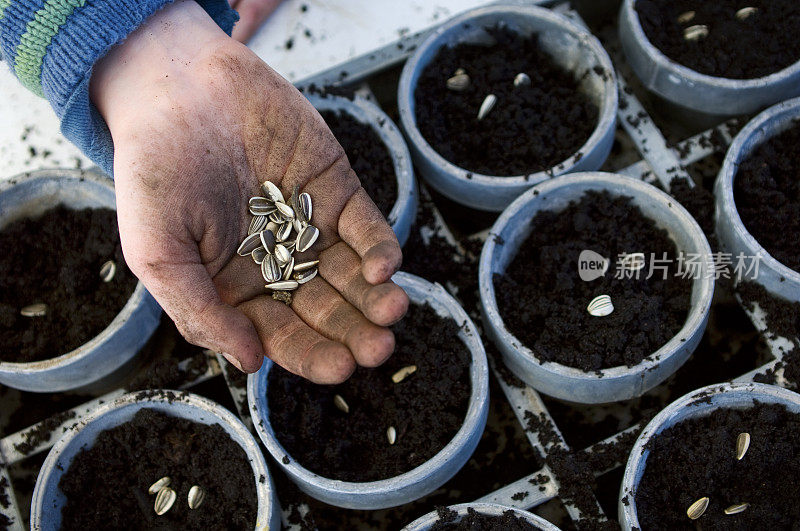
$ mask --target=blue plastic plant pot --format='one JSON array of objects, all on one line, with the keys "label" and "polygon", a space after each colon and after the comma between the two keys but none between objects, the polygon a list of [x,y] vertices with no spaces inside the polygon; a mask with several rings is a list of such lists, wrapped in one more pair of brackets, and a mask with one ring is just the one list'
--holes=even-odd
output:
[{"label": "blue plastic plant pot", "polygon": [[635,8],[636,0],[624,0],[619,17],[619,38],[629,64],[645,87],[674,104],[707,114],[724,115],[734,115],[751,113],[783,100],[800,95],[800,61],[770,75],[753,79],[731,79],[702,74],[678,63],[669,58],[647,39]]},{"label": "blue plastic plant pot", "polygon": [[[475,209],[499,212],[530,187],[555,175],[597,169],[605,162],[613,143],[618,103],[618,90],[614,67],[599,41],[587,31],[569,19],[548,9],[532,6],[491,6],[472,10],[456,17],[437,28],[419,47],[403,68],[398,89],[398,102],[401,124],[408,140],[412,156],[423,177],[433,188],[454,201]],[[523,35],[538,34],[540,47],[559,65],[575,75],[580,81],[580,88],[595,104],[599,110],[598,123],[587,141],[577,152],[561,163],[544,171],[518,176],[491,176],[468,171],[447,160],[437,153],[422,135],[417,125],[415,106],[415,93],[420,76],[442,48],[455,46],[461,43],[486,41],[485,28],[501,23]]]},{"label": "blue plastic plant pot", "polygon": [[[59,392],[98,386],[107,378],[115,377],[119,370],[126,368],[157,328],[160,321],[161,309],[140,281],[130,298],[120,312],[102,332],[71,352],[54,352],[51,359],[27,363],[0,362],[0,383],[23,391],[40,392]],[[113,181],[103,175],[75,170],[59,170],[37,171],[20,175],[0,185],[0,228],[20,219],[39,216],[61,204],[73,209],[92,208],[116,208]]]},{"label": "blue plastic plant pot", "polygon": [[[514,515],[535,526],[542,531],[559,531],[558,527],[543,518],[532,513],[515,508],[493,503],[466,503],[447,507],[451,510],[457,512],[458,516],[455,522],[461,521],[461,518],[467,515],[470,508],[483,515],[492,516],[501,516],[507,511],[512,511]],[[421,517],[403,528],[402,531],[427,531],[432,528],[435,523],[439,521],[439,517],[438,512],[434,511]]]},{"label": "blue plastic plant pot", "polygon": [[755,383],[725,383],[704,387],[685,395],[669,405],[651,420],[640,434],[630,453],[625,469],[620,491],[618,508],[620,525],[624,531],[640,529],[636,503],[637,488],[644,474],[649,451],[646,447],[652,439],[665,430],[685,420],[709,415],[716,410],[726,408],[743,409],[752,408],[755,401],[761,403],[785,405],[789,410],[800,415],[800,395],[777,386]]},{"label": "blue plastic plant pot", "polygon": [[715,203],[715,230],[720,243],[725,252],[731,253],[734,260],[741,254],[745,257],[758,257],[758,267],[744,271],[743,279],[758,283],[774,295],[795,302],[800,301],[800,273],[781,263],[769,254],[747,230],[737,210],[734,198],[734,180],[740,164],[747,159],[760,145],[790,128],[797,127],[800,119],[800,97],[774,106],[764,111],[750,121],[736,136],[727,153],[714,187]]},{"label": "blue plastic plant pot", "polygon": [[396,235],[401,246],[405,244],[416,216],[418,204],[418,192],[409,150],[399,129],[394,123],[377,105],[363,98],[350,99],[334,96],[321,96],[312,94],[306,96],[318,111],[329,111],[346,113],[358,121],[371,127],[383,142],[391,157],[395,171],[397,198],[387,218]]},{"label": "blue plastic plant pot", "polygon": [[258,503],[257,510],[256,529],[280,529],[280,511],[275,491],[264,458],[257,441],[240,420],[220,405],[200,396],[181,392],[164,390],[145,393],[131,393],[97,407],[90,415],[79,421],[75,427],[67,431],[54,445],[40,470],[34,490],[31,508],[31,528],[38,531],[55,531],[60,529],[62,508],[67,500],[58,487],[61,477],[65,474],[76,455],[83,449],[92,446],[100,433],[130,421],[139,410],[146,408],[153,409],[172,416],[207,425],[219,424],[227,433],[245,452],[252,468]]},{"label": "blue plastic plant pot", "polygon": [[[711,259],[711,250],[703,232],[692,216],[669,195],[644,182],[613,174],[597,172],[585,172],[557,178],[541,183],[521,196],[504,211],[495,223],[483,247],[479,264],[479,284],[482,314],[487,333],[500,351],[506,364],[516,376],[538,391],[563,400],[580,403],[607,403],[637,397],[663,381],[680,367],[695,349],[704,332],[714,289],[714,279],[707,269]],[[679,252],[699,256],[702,263],[700,274],[693,278],[689,313],[681,330],[660,348],[632,367],[622,366],[589,372],[550,361],[541,362],[535,354],[508,330],[498,309],[493,278],[495,274],[503,274],[530,233],[530,222],[540,211],[561,211],[572,201],[577,201],[589,190],[606,191],[615,196],[630,196],[633,204],[669,234]]]},{"label": "blue plastic plant pot", "polygon": [[405,290],[413,304],[428,304],[440,315],[453,318],[458,323],[463,323],[458,335],[471,353],[470,379],[471,383],[471,396],[464,423],[450,442],[432,458],[416,468],[397,476],[372,482],[349,482],[322,477],[306,469],[286,451],[276,436],[270,422],[267,397],[268,375],[273,363],[268,359],[258,372],[248,377],[248,400],[252,417],[258,434],[275,461],[303,492],[328,504],[349,509],[374,510],[397,506],[419,499],[438,488],[456,474],[472,455],[482,435],[487,420],[489,399],[488,368],[484,348],[475,326],[456,300],[442,287],[410,274],[399,272],[392,279]]}]

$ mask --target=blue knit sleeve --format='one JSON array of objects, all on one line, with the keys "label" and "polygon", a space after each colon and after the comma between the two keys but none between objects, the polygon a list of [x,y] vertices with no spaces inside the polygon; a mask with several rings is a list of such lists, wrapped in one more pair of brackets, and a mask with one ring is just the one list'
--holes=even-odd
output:
[{"label": "blue knit sleeve", "polygon": [[[113,167],[113,143],[106,124],[89,99],[89,81],[93,65],[113,46],[121,41],[153,14],[172,0],[0,0],[0,54],[22,84],[35,93],[48,99],[60,120],[62,133],[105,171],[111,175]],[[225,31],[229,33],[239,16],[229,6],[227,0],[196,0]]]}]

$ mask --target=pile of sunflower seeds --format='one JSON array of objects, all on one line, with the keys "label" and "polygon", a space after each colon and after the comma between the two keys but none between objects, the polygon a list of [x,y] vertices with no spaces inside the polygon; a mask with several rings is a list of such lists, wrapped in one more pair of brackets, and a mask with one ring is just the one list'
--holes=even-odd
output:
[{"label": "pile of sunflower seeds", "polygon": [[256,264],[261,266],[262,275],[266,283],[265,287],[272,291],[272,298],[290,305],[292,298],[291,293],[301,285],[313,279],[318,273],[318,260],[295,263],[294,253],[308,251],[319,237],[319,230],[310,223],[313,212],[312,200],[308,193],[299,193],[299,187],[295,187],[288,203],[279,188],[269,181],[265,181],[261,187],[264,196],[256,196],[249,199],[249,211],[253,215],[247,235],[236,252],[241,256],[250,256]]}]

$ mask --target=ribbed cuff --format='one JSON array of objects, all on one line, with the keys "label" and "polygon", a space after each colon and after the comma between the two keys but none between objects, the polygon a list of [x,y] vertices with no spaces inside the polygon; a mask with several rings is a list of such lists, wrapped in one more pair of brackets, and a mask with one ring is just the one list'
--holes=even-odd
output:
[{"label": "ribbed cuff", "polygon": [[[113,143],[107,125],[89,99],[89,82],[93,65],[106,54],[109,49],[123,40],[153,14],[173,0],[12,0],[13,5],[0,12],[0,39],[6,61],[23,84],[35,92],[47,98],[61,121],[61,132],[110,175],[113,168]],[[222,29],[230,33],[239,16],[229,6],[226,0],[197,0]],[[9,0],[0,0],[1,7]]]}]

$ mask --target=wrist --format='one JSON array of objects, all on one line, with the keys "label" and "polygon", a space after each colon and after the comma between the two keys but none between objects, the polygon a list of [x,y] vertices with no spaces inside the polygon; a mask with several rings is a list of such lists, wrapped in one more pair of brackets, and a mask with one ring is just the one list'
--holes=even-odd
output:
[{"label": "wrist", "polygon": [[170,87],[194,68],[202,67],[202,58],[225,43],[231,40],[194,0],[177,0],[155,13],[121,43],[113,48],[94,65],[90,82],[90,98],[113,132],[115,124],[123,122],[129,111],[141,111],[141,105],[149,105],[154,94],[167,93]]}]

